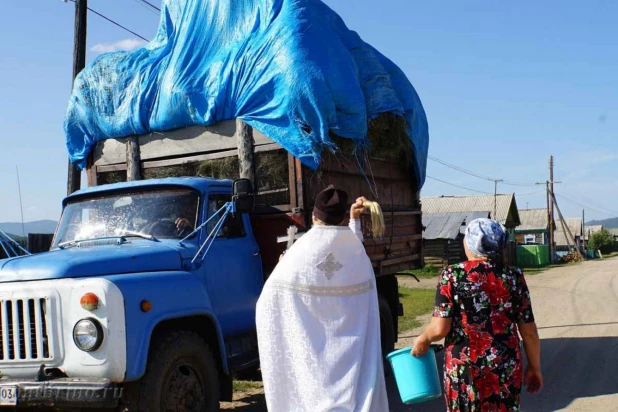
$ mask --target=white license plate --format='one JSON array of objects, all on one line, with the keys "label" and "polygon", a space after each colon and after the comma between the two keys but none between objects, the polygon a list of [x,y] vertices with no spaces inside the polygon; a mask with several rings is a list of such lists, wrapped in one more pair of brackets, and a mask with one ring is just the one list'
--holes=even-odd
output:
[{"label": "white license plate", "polygon": [[8,405],[13,406],[17,405],[17,386],[0,386],[0,405],[5,406],[3,405]]}]

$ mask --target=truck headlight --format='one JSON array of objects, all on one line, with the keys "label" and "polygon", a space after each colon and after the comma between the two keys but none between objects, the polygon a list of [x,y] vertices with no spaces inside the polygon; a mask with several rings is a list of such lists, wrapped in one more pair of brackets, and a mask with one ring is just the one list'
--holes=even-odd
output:
[{"label": "truck headlight", "polygon": [[90,352],[95,351],[100,348],[103,340],[103,329],[100,323],[96,319],[90,318],[79,320],[75,325],[73,331],[73,336],[74,342],[78,348],[86,352]]}]

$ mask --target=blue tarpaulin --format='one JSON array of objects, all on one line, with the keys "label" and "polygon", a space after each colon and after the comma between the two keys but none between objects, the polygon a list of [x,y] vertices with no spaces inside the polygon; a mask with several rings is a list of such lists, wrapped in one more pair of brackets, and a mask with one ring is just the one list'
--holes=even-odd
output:
[{"label": "blue tarpaulin", "polygon": [[414,167],[420,186],[424,183],[428,145],[428,129],[426,115],[417,93],[403,72],[392,62],[348,29],[340,17],[320,0],[163,0],[160,25],[157,35],[149,44],[134,52],[116,52],[99,56],[76,79],[65,121],[65,130],[70,160],[82,167],[96,142],[106,139],[166,131],[193,125],[209,126],[220,121],[240,118],[278,143],[309,167],[316,168],[323,148],[336,149],[329,136],[329,132],[364,143],[367,135],[368,120],[389,112],[406,118],[415,156]]}]

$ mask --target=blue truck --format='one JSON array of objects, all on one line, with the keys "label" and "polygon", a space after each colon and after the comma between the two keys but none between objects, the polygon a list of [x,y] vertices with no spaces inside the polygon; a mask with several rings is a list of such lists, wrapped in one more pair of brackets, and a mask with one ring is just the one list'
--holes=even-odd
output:
[{"label": "blue truck", "polygon": [[[387,233],[382,239],[372,237],[370,219],[363,218],[364,242],[375,269],[380,299],[383,352],[392,350],[396,341],[398,317],[402,312],[395,273],[420,267],[422,258],[421,215],[416,179],[398,157],[379,156],[368,158],[369,174],[355,160],[325,156],[318,171],[309,169],[267,137],[253,131],[255,174],[254,180],[240,179],[235,121],[209,128],[195,127],[159,134],[99,142],[87,169],[89,187],[72,194],[63,200],[63,209],[50,252],[0,261],[0,407],[42,406],[92,408],[144,411],[217,411],[220,401],[231,400],[233,377],[258,369],[259,365],[255,327],[255,306],[263,285],[287,245],[279,241],[293,225],[301,232],[309,229],[314,195],[331,182],[347,190],[351,195],[379,199],[385,214]],[[126,181],[136,163],[140,180]]]}]

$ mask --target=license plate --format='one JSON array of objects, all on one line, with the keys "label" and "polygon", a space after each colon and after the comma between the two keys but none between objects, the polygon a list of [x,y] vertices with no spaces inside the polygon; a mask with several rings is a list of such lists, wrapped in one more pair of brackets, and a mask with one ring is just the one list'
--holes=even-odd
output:
[{"label": "license plate", "polygon": [[13,406],[17,405],[17,386],[0,386],[0,405],[8,405]]}]

